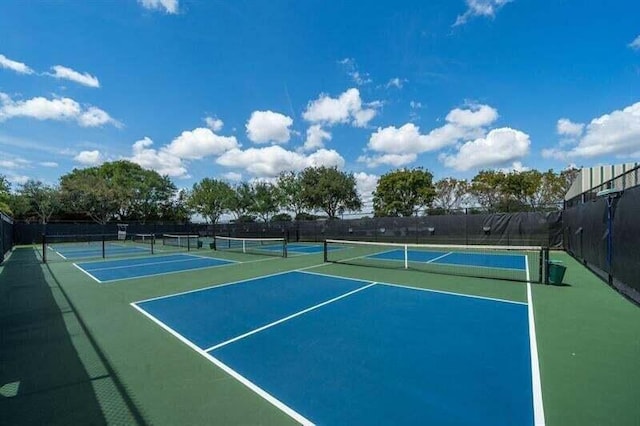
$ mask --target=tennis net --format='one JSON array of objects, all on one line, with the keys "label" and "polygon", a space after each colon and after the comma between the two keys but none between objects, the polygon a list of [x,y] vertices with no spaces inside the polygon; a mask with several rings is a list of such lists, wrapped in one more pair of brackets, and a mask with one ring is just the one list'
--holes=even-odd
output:
[{"label": "tennis net", "polygon": [[188,250],[192,249],[201,248],[202,246],[199,235],[175,234],[163,234],[162,239],[163,245],[176,247],[187,248]]},{"label": "tennis net", "polygon": [[452,275],[520,281],[541,282],[546,280],[545,264],[548,258],[548,249],[536,246],[505,246],[439,245],[388,243],[340,240],[326,240],[324,246],[324,258],[326,262],[395,269],[408,269]]},{"label": "tennis net", "polygon": [[282,238],[242,238],[232,237],[214,236],[213,248],[220,251],[225,250],[251,254],[256,254],[276,256],[287,257],[286,239]]},{"label": "tennis net", "polygon": [[153,234],[133,234],[131,238],[132,242],[142,244],[149,244],[153,245],[155,241],[155,235]]}]

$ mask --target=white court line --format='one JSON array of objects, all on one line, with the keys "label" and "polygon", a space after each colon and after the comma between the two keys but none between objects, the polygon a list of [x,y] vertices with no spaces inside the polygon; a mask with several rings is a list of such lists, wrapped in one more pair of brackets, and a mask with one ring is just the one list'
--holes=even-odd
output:
[{"label": "white court line", "polygon": [[246,378],[219,360],[203,350],[183,336],[138,306],[137,307],[136,302],[130,305],[168,332],[191,348],[193,350],[208,360],[231,376],[279,409],[304,426],[311,426],[315,424],[309,420]]},{"label": "white court line", "polygon": [[[190,258],[185,259],[165,260],[166,261],[160,260],[154,262],[140,263],[118,266],[90,269],[92,271],[98,271],[107,270],[128,268],[137,267],[143,267],[151,265],[157,265],[198,260],[201,259],[208,259],[218,261],[222,261],[228,263],[237,263],[232,261],[228,261],[225,259],[221,259],[209,257],[194,256],[183,254],[179,254],[175,256],[185,256]],[[114,260],[112,259],[105,262],[111,262],[116,261],[121,262],[125,260],[135,260],[133,259],[118,259]],[[149,257],[144,259],[154,260],[158,258]],[[88,263],[103,263],[101,262],[85,262]],[[140,261],[140,258],[136,259]]]},{"label": "white court line", "polygon": [[99,283],[103,283],[100,280],[87,271],[85,270],[75,263],[72,265],[84,273],[91,278]]},{"label": "white court line", "polygon": [[430,260],[425,263],[431,263],[450,255],[454,253],[453,252],[449,252],[447,253],[446,253]]},{"label": "white court line", "polygon": [[542,393],[542,389],[538,351],[536,334],[532,292],[530,279],[528,260],[526,263],[527,287],[528,314],[531,360],[532,388],[534,408],[534,422],[535,426],[545,426],[545,420]]},{"label": "white court line", "polygon": [[258,328],[213,346],[205,349],[205,352],[209,352],[220,348],[229,344],[277,325],[314,310],[349,296],[366,289],[377,284],[374,282],[370,283],[370,284],[351,291],[300,311]]},{"label": "white court line", "polygon": [[228,266],[232,263],[224,264],[207,266],[195,268],[186,269],[150,274],[135,276],[131,276],[122,278],[118,278],[109,280],[99,281],[102,283],[110,283],[127,280],[136,279],[144,279],[144,278],[160,276],[165,275],[170,275],[180,273],[196,271],[207,269],[210,269]]},{"label": "white court line", "polygon": [[[526,305],[528,303],[495,298],[452,292],[411,286],[409,285],[398,284],[378,281],[377,284],[385,286],[389,286],[402,288],[410,290],[415,290],[429,292],[462,297],[469,298],[493,301],[497,302],[521,305]],[[335,275],[300,270],[299,272],[307,274],[324,276],[328,277],[346,279],[355,281],[372,282],[369,280],[359,279]]]}]

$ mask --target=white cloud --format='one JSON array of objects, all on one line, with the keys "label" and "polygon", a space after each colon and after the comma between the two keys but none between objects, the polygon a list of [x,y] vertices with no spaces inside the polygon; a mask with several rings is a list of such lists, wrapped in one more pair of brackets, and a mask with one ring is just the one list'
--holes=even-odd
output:
[{"label": "white cloud", "polygon": [[219,131],[223,128],[224,122],[220,119],[213,117],[205,117],[204,120],[207,126],[208,127],[215,132]]},{"label": "white cloud", "polygon": [[79,163],[86,166],[93,166],[98,165],[104,162],[104,158],[100,151],[96,150],[90,151],[82,151],[74,157],[74,160]]},{"label": "white cloud", "polygon": [[516,172],[520,172],[529,171],[531,167],[524,166],[522,162],[518,161],[514,161],[509,167],[505,167],[500,169],[499,170],[503,172],[508,173],[515,171]]},{"label": "white cloud", "polygon": [[32,74],[35,72],[30,67],[23,63],[16,61],[12,60],[1,54],[0,55],[0,68],[4,68],[9,69],[21,74]]},{"label": "white cloud", "polygon": [[59,65],[52,66],[53,73],[48,74],[55,78],[61,79],[65,79],[90,87],[97,88],[101,87],[98,78],[87,73],[81,73],[70,68]]},{"label": "white cloud", "polygon": [[185,131],[168,145],[162,148],[168,153],[182,159],[200,159],[207,156],[214,155],[219,155],[229,150],[240,147],[235,137],[228,137],[216,135],[209,128],[197,128],[191,131]]},{"label": "white cloud", "polygon": [[417,160],[417,154],[413,153],[408,154],[386,154],[374,156],[369,156],[363,155],[357,158],[357,162],[365,163],[369,168],[373,168],[377,167],[381,165],[390,165],[396,167],[398,167],[409,164]]},{"label": "white cloud", "polygon": [[285,143],[289,141],[291,131],[290,127],[293,123],[293,119],[285,115],[267,110],[269,111],[254,111],[251,116],[246,125],[247,135],[250,140],[256,143],[265,143],[270,142],[281,143]]},{"label": "white cloud", "polygon": [[39,120],[76,121],[81,127],[97,127],[106,124],[111,124],[117,127],[122,126],[119,122],[110,117],[108,113],[96,107],[90,106],[84,107],[74,100],[69,98],[60,98],[48,99],[41,97],[37,97],[23,101],[14,101],[6,93],[0,93],[0,122],[13,118],[22,117],[33,118]]},{"label": "white cloud", "polygon": [[363,105],[359,90],[355,88],[351,88],[344,92],[337,98],[333,98],[325,94],[321,94],[318,99],[308,103],[306,111],[303,114],[303,118],[311,123],[324,124],[329,126],[341,123],[345,124],[349,123],[356,127],[365,127],[371,119],[375,117],[377,113],[376,108],[380,105],[378,102],[369,104],[372,108],[363,108]]},{"label": "white cloud", "polygon": [[636,50],[640,50],[640,35],[634,39],[628,46],[633,49]]},{"label": "white cloud", "polygon": [[486,17],[493,18],[500,8],[514,0],[466,0],[467,8],[464,14],[458,16],[453,26],[463,25],[471,18],[480,16],[481,17]]},{"label": "white cloud", "polygon": [[228,172],[223,174],[222,173],[222,178],[232,182],[240,182],[242,179],[242,175],[241,173],[233,172]]},{"label": "white cloud", "polygon": [[411,100],[413,101],[410,101],[410,107],[413,109],[419,109],[423,106],[421,102],[415,101]]},{"label": "white cloud", "polygon": [[373,193],[376,189],[379,178],[379,176],[373,174],[369,174],[362,172],[353,174],[356,180],[356,188],[365,206],[371,205],[373,201]]},{"label": "white cloud", "polygon": [[132,156],[127,159],[138,164],[144,168],[154,170],[163,175],[167,175],[171,177],[188,178],[187,170],[181,158],[174,155],[163,149],[158,150],[151,148],[153,142],[150,138],[146,137],[143,139],[135,142],[132,146]]},{"label": "white cloud", "polygon": [[552,148],[543,151],[543,156],[560,159],[583,157],[588,158],[607,155],[628,156],[640,156],[640,101],[621,110],[617,110],[593,119],[584,129],[582,136],[576,141],[576,145],[567,151],[559,148]]},{"label": "white cloud", "polygon": [[401,79],[397,77],[391,79],[387,82],[385,86],[386,88],[395,87],[399,89],[403,88],[404,83],[408,80],[404,79]]},{"label": "white cloud", "polygon": [[316,124],[311,126],[307,130],[306,135],[306,139],[304,143],[303,150],[306,151],[313,151],[324,147],[324,141],[327,140],[328,141],[332,139],[332,134],[322,129],[320,125]]},{"label": "white cloud", "polygon": [[273,145],[268,147],[258,148],[250,148],[246,150],[234,149],[226,152],[219,157],[216,161],[220,165],[228,167],[240,168],[257,177],[272,177],[277,176],[280,172],[292,170],[301,170],[306,167],[315,166],[332,166],[343,167],[345,162],[343,158],[334,150],[330,150],[322,149],[308,155],[286,150],[278,145]]},{"label": "white cloud", "polygon": [[351,58],[345,58],[337,62],[345,67],[347,73],[357,85],[362,86],[373,82],[368,73],[364,73],[359,71],[355,59]]},{"label": "white cloud", "polygon": [[162,10],[169,14],[174,14],[178,13],[179,1],[177,0],[138,0],[139,3],[145,8],[153,10],[155,9]]},{"label": "white cloud", "polygon": [[475,168],[490,167],[497,167],[520,159],[528,154],[531,142],[528,135],[520,131],[509,128],[500,128],[489,131],[485,138],[480,138],[467,142],[460,146],[457,153],[452,155],[442,154],[438,157],[446,166],[460,171],[464,171]]},{"label": "white cloud", "polygon": [[11,174],[7,174],[7,178],[10,183],[18,185],[22,185],[26,183],[30,178],[29,176],[12,174],[10,173]]},{"label": "white cloud", "polygon": [[52,162],[48,161],[46,162],[40,162],[39,164],[44,167],[52,168],[56,168],[60,165],[56,162]]},{"label": "white cloud", "polygon": [[557,133],[560,135],[570,137],[579,137],[582,133],[585,126],[583,123],[575,123],[568,119],[563,118],[558,120],[557,125]]},{"label": "white cloud", "polygon": [[464,109],[456,108],[449,112],[446,118],[447,122],[463,127],[479,127],[486,126],[496,121],[499,116],[497,110],[487,105],[479,105],[473,104]]}]

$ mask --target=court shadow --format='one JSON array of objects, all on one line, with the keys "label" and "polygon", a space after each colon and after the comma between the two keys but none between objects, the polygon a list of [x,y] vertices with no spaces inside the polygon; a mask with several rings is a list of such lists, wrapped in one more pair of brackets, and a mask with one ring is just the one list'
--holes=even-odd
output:
[{"label": "court shadow", "polygon": [[90,425],[107,424],[96,396],[92,382],[105,377],[90,377],[85,368],[72,341],[72,337],[65,322],[65,315],[73,315],[68,307],[56,300],[57,287],[46,280],[42,267],[32,248],[16,248],[9,259],[4,263],[0,275],[0,423],[18,425],[71,425],[75,424]]}]

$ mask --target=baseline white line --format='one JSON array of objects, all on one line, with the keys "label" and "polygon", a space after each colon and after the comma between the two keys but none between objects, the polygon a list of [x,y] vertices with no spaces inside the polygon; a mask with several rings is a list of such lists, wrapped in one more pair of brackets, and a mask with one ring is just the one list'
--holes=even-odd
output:
[{"label": "baseline white line", "polygon": [[529,271],[528,262],[526,262],[527,280],[527,290],[528,312],[529,331],[531,359],[532,389],[533,396],[534,422],[535,426],[545,426],[544,405],[543,404],[541,378],[535,324],[531,283],[529,280]]},{"label": "baseline white line", "polygon": [[[201,259],[207,259],[221,261],[230,263],[234,263],[236,262],[227,261],[222,259],[206,258],[207,257],[190,256],[184,255],[190,258],[185,259],[167,260],[166,261],[160,260],[154,262],[140,263],[118,266],[91,269],[91,271],[96,271],[127,268],[136,267],[142,267],[150,265],[158,265],[174,263],[182,262],[186,262],[193,261]],[[122,261],[123,259],[118,260],[109,260],[106,262]],[[155,259],[151,257],[149,257],[144,259]],[[99,262],[89,262],[92,263],[101,263]]]},{"label": "baseline white line", "polygon": [[164,272],[144,275],[137,276],[133,276],[102,281],[102,283],[111,283],[115,282],[128,280],[133,279],[144,279],[144,278],[175,274],[210,269],[223,267],[230,266],[232,263],[228,264],[224,264],[208,266],[201,267],[188,269],[184,269],[173,271]]},{"label": "baseline white line", "polygon": [[315,424],[309,420],[249,380],[216,358],[201,349],[189,340],[155,317],[144,310],[135,303],[131,303],[130,305],[165,330],[185,344],[197,353],[204,357],[218,367],[257,394],[282,411],[301,424],[307,426],[312,426]]},{"label": "baseline white line", "polygon": [[366,289],[377,284],[373,282],[370,284],[359,288],[346,293],[300,311],[258,328],[215,345],[205,349],[205,352],[209,352],[215,350],[242,339],[287,321],[324,306],[349,296]]},{"label": "baseline white line", "polygon": [[85,270],[75,263],[73,263],[73,267],[74,266],[81,271],[94,280],[99,283],[102,283],[102,281],[101,281],[87,271]]}]

